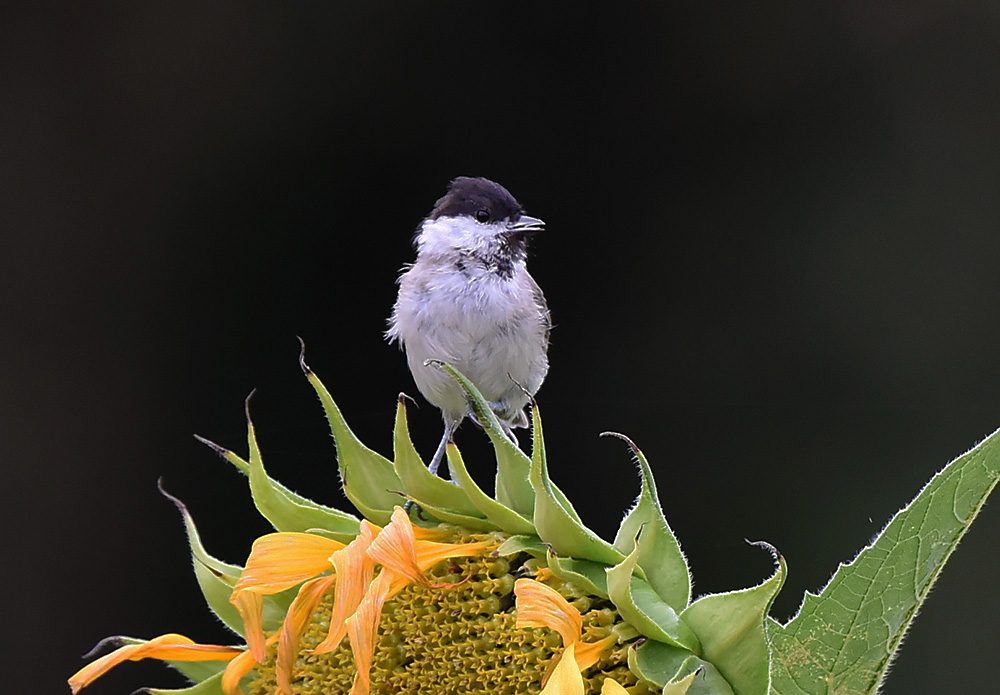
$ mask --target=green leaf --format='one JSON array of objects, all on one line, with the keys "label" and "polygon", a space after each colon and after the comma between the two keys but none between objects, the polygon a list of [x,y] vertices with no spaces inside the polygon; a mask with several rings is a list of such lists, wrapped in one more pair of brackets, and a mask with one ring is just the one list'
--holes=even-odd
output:
[{"label": "green leaf", "polygon": [[355,517],[342,511],[321,505],[291,491],[268,476],[261,461],[257,469],[230,450],[195,434],[196,439],[211,448],[224,459],[228,461],[249,478],[252,498],[258,510],[277,531],[306,531],[310,529],[324,529],[326,535],[343,542],[349,542],[358,534],[359,522]]},{"label": "green leaf", "polygon": [[878,537],[851,562],[841,566],[819,596],[807,594],[799,612],[786,626],[770,620],[768,633],[772,642],[772,692],[779,695],[796,695],[841,692],[868,695],[877,691],[906,631],[944,565],[1000,479],[1000,430],[954,461],[937,474],[908,506],[898,512]]},{"label": "green leaf", "polygon": [[[483,518],[482,514],[469,499],[461,488],[431,473],[425,465],[414,447],[409,433],[404,394],[399,395],[394,432],[394,461],[395,469],[403,484],[403,489],[409,497],[427,511],[431,507],[456,513],[462,518],[473,517]],[[450,523],[461,523],[451,519],[439,518]]]},{"label": "green leaf", "polygon": [[529,481],[530,459],[504,434],[501,424],[492,409],[475,386],[463,375],[448,364],[435,360],[431,362],[449,373],[461,386],[477,418],[489,437],[495,450],[497,461],[497,472],[495,488],[496,500],[525,518],[530,518],[533,512],[535,494]]},{"label": "green leaf", "polygon": [[613,544],[616,549],[624,554],[631,553],[635,546],[635,540],[641,530],[645,530],[643,546],[638,558],[638,563],[652,587],[665,602],[677,611],[683,610],[690,600],[691,584],[689,568],[677,540],[667,522],[658,499],[654,478],[647,460],[639,448],[629,439],[623,435],[608,432],[603,434],[620,438],[628,444],[639,462],[642,479],[642,488],[635,505],[622,522]]},{"label": "green leaf", "polygon": [[498,528],[510,534],[535,534],[535,529],[531,522],[507,507],[491,498],[477,485],[468,472],[458,448],[453,442],[448,442],[446,450],[447,459],[453,475],[468,497],[478,510]]},{"label": "green leaf", "polygon": [[535,494],[534,525],[541,540],[550,545],[556,554],[603,563],[607,565],[616,565],[624,559],[624,555],[583,525],[577,516],[562,504],[548,473],[542,426],[539,409],[536,404],[532,409],[533,446],[530,479]]},{"label": "green leaf", "polygon": [[325,411],[336,445],[339,467],[344,493],[356,508],[372,522],[382,526],[389,524],[392,511],[402,501],[398,493],[404,487],[394,468],[392,462],[365,446],[356,436],[347,424],[340,410],[319,378],[305,363],[303,353],[300,357],[300,364],[307,378],[319,397]]},{"label": "green leaf", "polygon": [[694,602],[681,615],[681,620],[695,632],[701,644],[700,656],[716,667],[730,685],[735,695],[767,695],[769,685],[769,652],[765,623],[766,615],[786,576],[786,564],[774,548],[764,543],[756,543],[772,551],[777,561],[777,567],[773,576],[756,587],[727,593],[707,595]]},{"label": "green leaf", "polygon": [[549,569],[558,578],[576,585],[588,592],[603,598],[609,598],[607,573],[608,565],[591,561],[558,556],[550,551],[547,554],[547,561]]}]

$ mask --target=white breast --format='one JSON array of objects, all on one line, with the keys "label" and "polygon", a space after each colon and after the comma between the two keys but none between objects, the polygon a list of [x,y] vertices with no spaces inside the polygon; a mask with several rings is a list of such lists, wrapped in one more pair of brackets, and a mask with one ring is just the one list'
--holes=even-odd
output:
[{"label": "white breast", "polygon": [[442,410],[446,419],[461,420],[468,410],[463,393],[451,377],[437,368],[423,364],[428,359],[441,360],[453,366],[468,377],[489,401],[499,404],[498,415],[514,426],[526,425],[521,411],[529,400],[517,383],[534,395],[547,373],[547,318],[542,316],[534,295],[534,284],[522,263],[516,264],[512,278],[506,279],[471,262],[463,268],[423,257],[400,278],[400,292],[390,323],[389,338],[400,340],[406,351],[409,366],[418,387],[427,400]]}]

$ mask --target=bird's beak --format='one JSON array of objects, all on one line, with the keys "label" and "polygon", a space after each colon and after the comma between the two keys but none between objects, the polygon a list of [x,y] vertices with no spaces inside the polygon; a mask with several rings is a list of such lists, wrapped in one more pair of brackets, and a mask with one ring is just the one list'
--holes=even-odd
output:
[{"label": "bird's beak", "polygon": [[513,234],[533,233],[543,231],[545,227],[545,223],[540,219],[525,215],[521,215],[516,222],[512,222],[507,225],[507,233]]}]

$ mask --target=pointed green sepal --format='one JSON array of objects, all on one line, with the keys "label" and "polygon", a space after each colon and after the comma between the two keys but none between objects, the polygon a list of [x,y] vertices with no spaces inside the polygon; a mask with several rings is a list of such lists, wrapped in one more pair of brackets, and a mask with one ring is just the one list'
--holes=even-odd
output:
[{"label": "pointed green sepal", "polygon": [[252,465],[234,452],[196,434],[196,439],[209,447],[248,477],[255,506],[275,529],[281,531],[303,531],[314,528],[324,529],[324,534],[344,542],[350,542],[358,533],[359,521],[353,516],[342,511],[321,505],[293,492],[268,476],[262,465],[252,474]]},{"label": "pointed green sepal", "polygon": [[618,564],[624,559],[623,555],[581,523],[560,501],[548,474],[541,418],[537,405],[532,406],[533,447],[530,480],[536,496],[533,519],[537,534],[558,555],[594,561],[610,565]]},{"label": "pointed green sepal", "polygon": [[637,647],[630,648],[627,655],[629,669],[635,674],[661,688],[664,695],[734,695],[732,689],[714,666],[694,655],[688,650],[653,640],[647,640]]},{"label": "pointed green sepal", "polygon": [[497,556],[508,556],[523,552],[531,555],[537,558],[543,558],[546,556],[547,548],[535,535],[514,535],[507,538],[493,553]]},{"label": "pointed green sepal", "polygon": [[772,645],[772,690],[783,695],[798,695],[822,692],[846,692],[868,695],[879,690],[889,664],[906,631],[944,565],[1000,479],[1000,429],[970,451],[950,463],[931,480],[910,504],[898,512],[873,542],[848,564],[842,565],[819,595],[807,593],[799,613],[785,626],[770,620],[767,628]]},{"label": "pointed green sepal", "polygon": [[237,610],[229,601],[234,586],[243,571],[242,567],[226,563],[211,556],[204,547],[192,516],[181,500],[167,493],[163,487],[162,479],[158,482],[159,492],[172,502],[181,513],[187,534],[195,575],[200,589],[209,607],[228,628],[239,635],[245,637],[243,621]]},{"label": "pointed green sepal", "polygon": [[574,584],[595,595],[605,598],[609,597],[607,578],[608,565],[591,561],[558,556],[549,550],[547,557],[548,567],[556,577],[570,583]]},{"label": "pointed green sepal", "polygon": [[[431,473],[416,451],[409,433],[404,394],[399,395],[394,432],[394,466],[408,497],[425,509],[447,510],[458,515],[463,519],[470,517],[483,518],[483,514],[475,507],[461,488]],[[435,514],[441,520],[456,524],[461,522],[451,519],[446,519]]]},{"label": "pointed green sepal", "polygon": [[769,690],[770,679],[768,666],[770,657],[765,623],[767,612],[784,582],[787,570],[785,561],[772,546],[759,542],[754,544],[767,549],[774,555],[777,565],[774,575],[756,587],[733,592],[703,596],[689,606],[681,615],[681,620],[695,632],[701,644],[701,656],[717,668],[731,686],[735,695],[766,695]]},{"label": "pointed green sepal", "polygon": [[[421,517],[425,517],[432,521],[442,522],[462,527],[471,531],[488,532],[498,530],[498,526],[490,520],[480,516],[474,517],[462,515],[443,508],[436,507],[414,498],[406,497],[420,507]],[[419,518],[414,522],[419,524]]]},{"label": "pointed green sepal", "polygon": [[490,439],[495,450],[497,461],[497,470],[495,490],[497,501],[521,515],[528,518],[532,515],[535,496],[529,480],[530,460],[504,433],[500,421],[476,387],[463,375],[448,364],[433,359],[431,363],[448,372],[458,383],[465,393],[476,418],[483,427]]},{"label": "pointed green sepal", "polygon": [[[245,637],[243,621],[237,610],[229,601],[234,587],[244,568],[220,560],[210,555],[204,547],[192,516],[182,501],[163,490],[162,481],[159,487],[160,492],[176,506],[182,515],[188,538],[196,580],[209,607],[226,626],[238,635]],[[263,596],[262,624],[266,630],[277,630],[282,624],[295,594],[292,589],[281,593]]]},{"label": "pointed green sepal", "polygon": [[[146,688],[139,690],[150,695],[225,695],[222,686],[222,682],[223,672],[221,671],[214,675],[189,687],[180,689],[170,689]],[[173,664],[174,662],[167,662]]]},{"label": "pointed green sepal", "polygon": [[452,442],[447,443],[446,454],[451,471],[454,477],[468,497],[478,510],[498,528],[510,534],[535,534],[535,529],[531,522],[514,511],[491,498],[473,480],[466,467],[458,447]]},{"label": "pointed green sepal", "polygon": [[[356,517],[340,510],[324,506],[292,491],[268,476],[264,470],[263,482],[258,474],[256,495],[251,484],[251,493],[257,508],[276,530],[289,531],[302,531],[314,529],[322,529],[323,534],[347,543],[357,535],[359,522]],[[250,479],[251,464],[230,450],[198,435],[194,435],[197,440],[208,446]],[[278,524],[289,527],[279,529]]]},{"label": "pointed green sepal", "polygon": [[694,655],[687,649],[651,639],[647,639],[636,646],[630,646],[627,655],[629,669],[635,674],[661,688],[678,678],[686,661]]},{"label": "pointed green sepal", "polygon": [[703,669],[696,667],[687,675],[670,682],[665,685],[662,691],[661,695],[689,695],[690,690],[693,683],[696,678],[703,673]]},{"label": "pointed green sepal", "polygon": [[696,657],[691,657],[682,668],[682,673],[689,674],[666,685],[662,695],[714,695],[734,695],[733,691],[726,680],[712,664]]},{"label": "pointed green sepal", "polygon": [[645,526],[633,550],[618,564],[606,570],[609,596],[623,618],[646,636],[659,641],[699,653],[700,646],[697,638],[688,626],[680,620],[676,611],[660,597],[647,581],[634,575],[644,542]]},{"label": "pointed green sepal", "polygon": [[624,519],[615,538],[614,547],[623,554],[632,553],[639,531],[644,529],[643,546],[638,558],[638,565],[653,588],[662,599],[676,611],[682,611],[689,603],[691,588],[690,572],[685,558],[676,539],[665,518],[657,494],[654,478],[647,460],[640,449],[628,438],[621,434],[606,432],[602,436],[615,436],[627,442],[640,466],[642,482],[641,492],[634,506]]},{"label": "pointed green sepal", "polygon": [[266,472],[250,415],[248,396],[246,408],[248,435],[249,458],[248,473],[252,497],[258,510],[278,531],[303,532],[312,527],[320,527],[341,535],[346,539],[352,539],[358,533],[359,523],[354,517],[337,510],[321,507],[315,504],[303,505],[277,492],[272,480]]},{"label": "pointed green sepal", "polygon": [[389,522],[393,508],[399,505],[402,500],[396,492],[404,488],[392,462],[363,444],[352,431],[329,392],[314,372],[304,362],[304,347],[300,358],[300,366],[319,397],[327,417],[336,446],[338,463],[344,493],[356,508],[372,522],[383,526]]}]

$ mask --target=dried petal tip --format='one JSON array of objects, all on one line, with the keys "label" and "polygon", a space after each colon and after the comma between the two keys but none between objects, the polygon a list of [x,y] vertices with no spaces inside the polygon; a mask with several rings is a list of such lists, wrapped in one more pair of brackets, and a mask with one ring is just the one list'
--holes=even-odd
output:
[{"label": "dried petal tip", "polygon": [[87,659],[91,659],[95,657],[104,650],[118,648],[124,643],[125,637],[123,636],[110,636],[101,640],[85,654],[80,658]]},{"label": "dried petal tip", "polygon": [[172,502],[185,517],[189,514],[186,505],[178,498],[172,495],[165,490],[163,483],[163,477],[161,476],[157,482],[157,487],[160,494]]},{"label": "dried petal tip", "polygon": [[599,434],[602,437],[608,436],[615,437],[624,441],[632,450],[634,454],[638,456],[640,454],[640,450],[634,442],[628,436],[616,432],[606,431]]},{"label": "dried petal tip", "polygon": [[306,363],[304,358],[305,352],[305,344],[304,340],[301,336],[297,336],[300,343],[300,349],[299,362],[300,366],[303,371],[307,376],[312,374],[312,370]]},{"label": "dried petal tip", "polygon": [[225,458],[227,454],[231,453],[230,450],[215,443],[208,439],[196,434],[193,435],[196,440],[212,449],[214,451],[219,455]]},{"label": "dried petal tip", "polygon": [[254,387],[248,395],[245,400],[245,413],[248,424],[252,424],[250,414],[250,402],[256,391]]}]

